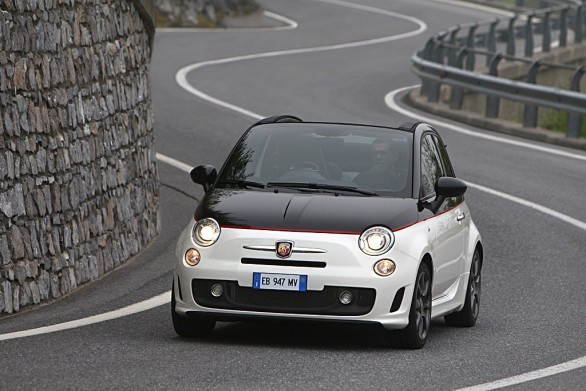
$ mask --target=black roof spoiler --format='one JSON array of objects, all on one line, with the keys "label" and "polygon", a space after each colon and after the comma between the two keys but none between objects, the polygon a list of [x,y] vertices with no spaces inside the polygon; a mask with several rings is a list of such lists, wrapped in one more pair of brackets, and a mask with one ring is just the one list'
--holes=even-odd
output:
[{"label": "black roof spoiler", "polygon": [[414,129],[422,122],[406,122],[404,123],[397,128],[399,129],[412,131],[416,130]]},{"label": "black roof spoiler", "polygon": [[303,122],[301,119],[295,116],[291,115],[280,115],[276,116],[273,116],[262,119],[257,122],[253,125],[253,127],[258,125],[274,123],[286,123],[299,122]]}]

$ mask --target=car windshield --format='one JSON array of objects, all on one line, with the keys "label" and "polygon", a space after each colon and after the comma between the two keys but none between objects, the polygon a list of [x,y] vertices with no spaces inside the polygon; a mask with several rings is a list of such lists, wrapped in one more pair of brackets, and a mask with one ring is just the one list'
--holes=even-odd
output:
[{"label": "car windshield", "polygon": [[216,188],[244,188],[257,190],[279,188],[285,191],[318,192],[334,192],[338,194],[359,195],[377,195],[407,198],[412,196],[412,146],[413,134],[407,131],[380,127],[341,124],[291,123],[281,123],[255,126],[237,144],[220,173],[216,184]]}]

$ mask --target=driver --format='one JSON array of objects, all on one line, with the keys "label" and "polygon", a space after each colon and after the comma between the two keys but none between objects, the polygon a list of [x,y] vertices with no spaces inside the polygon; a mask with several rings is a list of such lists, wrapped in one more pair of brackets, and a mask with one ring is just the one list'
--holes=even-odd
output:
[{"label": "driver", "polygon": [[392,152],[390,140],[378,138],[373,141],[371,148],[371,167],[367,170],[359,174],[354,178],[354,182],[358,185],[374,189],[387,189],[392,190],[397,188],[399,184],[398,175],[396,175],[395,164],[397,157]]}]

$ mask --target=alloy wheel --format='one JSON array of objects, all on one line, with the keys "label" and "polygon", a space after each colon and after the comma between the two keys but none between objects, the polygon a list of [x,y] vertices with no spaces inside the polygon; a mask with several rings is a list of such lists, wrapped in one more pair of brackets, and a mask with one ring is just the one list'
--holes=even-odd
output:
[{"label": "alloy wheel", "polygon": [[416,294],[415,298],[416,302],[415,308],[416,314],[416,320],[415,318],[417,332],[420,339],[425,340],[430,327],[431,315],[431,283],[429,273],[421,273],[417,281],[416,288]]}]

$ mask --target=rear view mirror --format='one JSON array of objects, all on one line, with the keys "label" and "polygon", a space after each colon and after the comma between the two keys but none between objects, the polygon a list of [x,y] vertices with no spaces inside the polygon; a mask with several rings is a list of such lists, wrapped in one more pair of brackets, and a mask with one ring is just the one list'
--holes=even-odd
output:
[{"label": "rear view mirror", "polygon": [[421,208],[425,207],[429,209],[434,213],[436,213],[446,198],[454,197],[458,197],[463,195],[467,189],[467,186],[465,182],[457,178],[451,177],[440,177],[436,182],[435,187],[436,199],[430,202],[423,202]]},{"label": "rear view mirror", "polygon": [[215,167],[211,165],[201,165],[192,169],[190,173],[191,178],[194,183],[199,184],[203,186],[205,192],[208,192],[215,181],[217,177],[217,171]]},{"label": "rear view mirror", "polygon": [[436,193],[438,196],[451,197],[458,197],[463,195],[467,189],[467,186],[465,182],[457,178],[451,177],[440,177],[437,181],[435,187]]}]

